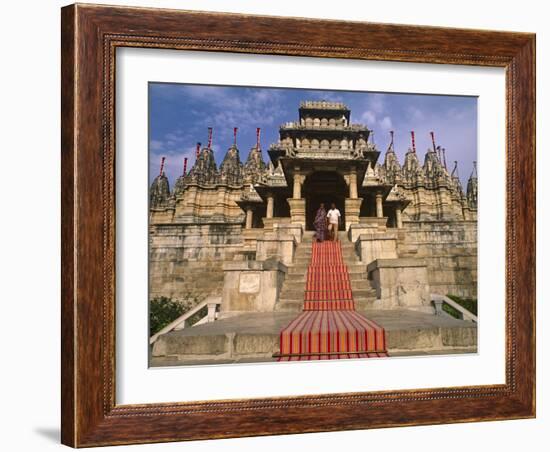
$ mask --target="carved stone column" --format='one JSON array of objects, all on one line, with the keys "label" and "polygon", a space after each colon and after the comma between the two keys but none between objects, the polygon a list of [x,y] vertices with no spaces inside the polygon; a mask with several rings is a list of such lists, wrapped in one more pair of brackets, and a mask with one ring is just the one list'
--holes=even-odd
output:
[{"label": "carved stone column", "polygon": [[359,217],[360,209],[363,199],[364,198],[357,198],[353,199],[349,198],[345,198],[345,214],[346,230],[348,230],[352,224],[359,224]]},{"label": "carved stone column", "polygon": [[301,192],[302,184],[304,180],[304,176],[300,173],[300,168],[294,168],[293,183],[293,197],[287,200],[289,204],[290,208],[291,222],[293,224],[300,224],[304,230],[305,228],[305,199],[302,199]]},{"label": "carved stone column", "polygon": [[246,209],[246,223],[245,228],[247,229],[251,229],[253,224],[253,211],[250,207]]},{"label": "carved stone column", "polygon": [[267,201],[266,218],[273,218],[274,208],[274,198],[272,194],[270,192],[267,197]]},{"label": "carved stone column", "polygon": [[293,199],[301,199],[301,188],[303,181],[303,176],[298,172],[294,174],[293,181]]},{"label": "carved stone column", "polygon": [[384,216],[383,213],[382,199],[382,195],[381,193],[377,193],[376,196],[376,215],[378,218],[382,218]]},{"label": "carved stone column", "polygon": [[398,228],[402,228],[403,226],[402,219],[402,215],[401,206],[400,206],[395,209],[396,222],[396,227]]},{"label": "carved stone column", "polygon": [[357,184],[357,174],[355,170],[351,170],[349,176],[349,198],[353,199],[357,199],[358,197]]},{"label": "carved stone column", "polygon": [[289,204],[290,208],[291,222],[293,224],[300,224],[305,230],[305,226],[306,221],[305,216],[305,199],[299,199],[289,198],[287,200]]}]

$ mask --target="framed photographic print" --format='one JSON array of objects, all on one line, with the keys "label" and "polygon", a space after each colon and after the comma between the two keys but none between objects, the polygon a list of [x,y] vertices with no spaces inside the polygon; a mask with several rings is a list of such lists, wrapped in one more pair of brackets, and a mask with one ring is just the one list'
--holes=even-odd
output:
[{"label": "framed photographic print", "polygon": [[62,8],[62,442],[75,447],[522,418],[535,416],[535,38],[532,34],[166,10],[83,5]]}]

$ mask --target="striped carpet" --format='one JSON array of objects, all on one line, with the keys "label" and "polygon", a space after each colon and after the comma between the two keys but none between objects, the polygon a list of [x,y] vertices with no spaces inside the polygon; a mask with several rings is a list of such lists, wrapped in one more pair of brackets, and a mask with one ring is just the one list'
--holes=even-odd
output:
[{"label": "striped carpet", "polygon": [[316,360],[383,357],[387,356],[384,328],[356,312],[348,270],[344,262],[340,242],[323,241],[312,243],[312,254],[307,273],[303,312],[280,332],[280,352],[277,356],[279,361]]}]

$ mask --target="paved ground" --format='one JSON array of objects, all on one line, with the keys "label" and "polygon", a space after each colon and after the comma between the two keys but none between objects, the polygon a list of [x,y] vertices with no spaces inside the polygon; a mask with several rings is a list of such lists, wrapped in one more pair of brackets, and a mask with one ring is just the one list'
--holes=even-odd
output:
[{"label": "paved ground", "polygon": [[[154,346],[150,365],[161,366],[243,362],[258,362],[273,361],[272,354],[278,350],[278,336],[281,329],[298,315],[294,312],[245,313],[244,314],[162,335]],[[395,311],[377,311],[361,311],[365,316],[375,321],[385,328],[389,352],[391,356],[404,356],[434,354],[468,353],[477,352],[477,328],[475,324],[458,320],[445,316],[437,316],[420,312],[403,310]]]},{"label": "paved ground", "polygon": [[[214,335],[232,332],[244,334],[267,333],[277,333],[301,313],[293,312],[267,312],[265,313],[248,313],[185,329],[178,331],[178,335]],[[410,329],[432,327],[449,327],[472,326],[471,322],[466,322],[445,316],[439,316],[408,310],[374,310],[370,311],[361,311],[360,313],[376,322],[387,330]]]}]

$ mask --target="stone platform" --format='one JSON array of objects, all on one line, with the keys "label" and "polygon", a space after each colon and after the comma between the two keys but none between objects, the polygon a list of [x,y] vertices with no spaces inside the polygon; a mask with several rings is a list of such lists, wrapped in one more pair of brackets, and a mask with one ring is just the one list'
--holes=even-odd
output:
[{"label": "stone platform", "polygon": [[[150,366],[161,366],[258,362],[275,361],[272,355],[279,350],[279,332],[296,316],[296,312],[268,312],[266,313],[249,313],[231,316],[214,322],[167,333],[159,338],[152,347],[150,359]],[[359,312],[384,327],[390,356],[404,356],[438,354],[473,353],[477,352],[477,324],[470,322],[409,310],[371,310]]]}]

